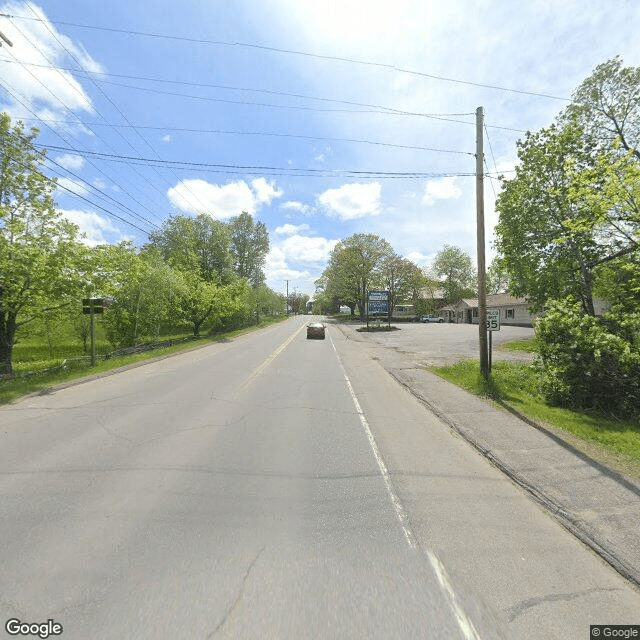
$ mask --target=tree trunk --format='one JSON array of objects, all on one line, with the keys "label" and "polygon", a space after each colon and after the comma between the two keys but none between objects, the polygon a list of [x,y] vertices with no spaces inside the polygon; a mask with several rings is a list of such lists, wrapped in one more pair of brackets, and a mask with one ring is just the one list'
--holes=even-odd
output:
[{"label": "tree trunk", "polygon": [[0,312],[0,374],[13,374],[12,364],[13,348],[15,339],[15,335],[17,327],[15,314],[5,313]]}]

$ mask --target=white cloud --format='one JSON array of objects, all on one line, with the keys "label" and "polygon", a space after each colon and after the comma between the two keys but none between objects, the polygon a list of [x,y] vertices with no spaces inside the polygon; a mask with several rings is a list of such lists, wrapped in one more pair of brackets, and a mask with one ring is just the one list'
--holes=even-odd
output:
[{"label": "white cloud", "polygon": [[308,264],[319,263],[327,260],[331,251],[340,240],[330,240],[320,237],[310,237],[294,235],[287,238],[279,247],[287,258],[299,263]]},{"label": "white cloud", "polygon": [[404,257],[409,260],[421,268],[425,268],[429,266],[433,260],[436,254],[426,255],[418,251],[412,251]]},{"label": "white cloud", "polygon": [[106,233],[115,235],[115,243],[126,238],[123,233],[107,218],[103,217],[92,211],[74,210],[59,210],[62,216],[78,226],[81,232],[85,237],[81,239],[87,246],[93,246],[110,242],[105,236]]},{"label": "white cloud", "polygon": [[298,234],[304,231],[309,231],[310,229],[309,225],[305,224],[297,225],[287,223],[281,226],[280,226],[275,229],[275,233],[279,235],[293,235]]},{"label": "white cloud", "polygon": [[85,159],[80,156],[72,154],[66,154],[56,157],[56,162],[68,170],[79,170],[83,168],[85,164]]},{"label": "white cloud", "polygon": [[257,202],[266,204],[270,204],[273,199],[281,197],[284,192],[275,188],[275,182],[267,182],[265,178],[262,177],[252,180],[251,185],[255,193]]},{"label": "white cloud", "polygon": [[268,285],[272,288],[277,291],[281,290],[285,280],[300,280],[307,279],[311,276],[307,270],[301,270],[293,268],[288,265],[286,256],[283,250],[278,247],[272,247],[267,255],[265,265],[265,274]]},{"label": "white cloud", "polygon": [[421,202],[426,205],[433,205],[437,200],[450,199],[458,199],[462,194],[461,190],[455,183],[457,178],[453,177],[444,177],[437,180],[426,182],[425,191]]},{"label": "white cloud", "polygon": [[57,191],[61,194],[84,196],[88,193],[88,189],[84,183],[68,178],[57,178]]},{"label": "white cloud", "polygon": [[306,214],[310,213],[314,210],[309,205],[296,201],[287,201],[280,205],[281,208],[286,209],[297,211],[301,213]]},{"label": "white cloud", "polygon": [[277,190],[274,183],[269,183],[263,178],[259,178],[252,181],[253,190],[242,180],[221,185],[216,185],[200,179],[184,180],[168,190],[167,195],[172,204],[181,211],[195,213],[206,212],[216,218],[223,219],[238,215],[244,211],[253,215],[265,204],[269,204],[273,198],[281,196],[282,192]]},{"label": "white cloud", "polygon": [[371,216],[379,215],[381,211],[380,205],[381,191],[381,183],[351,183],[335,189],[329,189],[318,196],[318,200],[326,209],[329,215],[333,217],[338,217],[343,220],[351,220]]},{"label": "white cloud", "polygon": [[165,142],[167,143],[171,141],[171,135],[167,134],[161,138],[163,142]]},{"label": "white cloud", "polygon": [[[19,31],[10,19],[0,17],[0,29],[12,39],[11,55],[18,59],[20,64],[3,64],[3,82],[28,102],[39,118],[51,120],[68,119],[68,109],[72,111],[95,112],[91,100],[73,74],[61,68],[77,65],[76,60],[84,70],[91,72],[101,72],[101,67],[86,51],[82,45],[74,43],[70,38],[58,32],[39,7],[33,3],[9,2],[1,7],[2,13],[29,16],[38,19],[21,21]],[[9,97],[9,105],[3,105],[14,117],[32,117],[30,111]]]}]

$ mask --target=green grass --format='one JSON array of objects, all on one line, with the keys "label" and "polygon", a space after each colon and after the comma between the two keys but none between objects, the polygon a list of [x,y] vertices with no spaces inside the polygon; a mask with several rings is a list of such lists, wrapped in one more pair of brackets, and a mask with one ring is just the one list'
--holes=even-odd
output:
[{"label": "green grass", "polygon": [[499,349],[503,350],[531,353],[537,353],[538,349],[538,345],[537,338],[533,337],[534,338],[520,339],[511,341],[503,344],[499,346]]},{"label": "green grass", "polygon": [[582,439],[596,443],[618,453],[640,460],[640,423],[636,421],[623,421],[596,414],[575,411],[549,405],[539,393],[537,373],[531,365],[511,362],[497,362],[493,364],[491,379],[488,383],[480,374],[478,361],[464,361],[451,366],[432,369],[436,374],[478,395],[491,398],[500,403],[510,405],[521,413],[538,422],[546,423],[569,432]]},{"label": "green grass", "polygon": [[[160,348],[149,351],[122,356],[100,361],[93,367],[86,365],[55,372],[39,374],[29,378],[16,378],[0,381],[0,404],[8,403],[30,393],[43,390],[55,385],[100,374],[124,366],[193,349],[204,345],[227,340],[263,327],[285,320],[286,316],[263,318],[259,324],[209,336],[202,337],[198,340]],[[48,363],[49,361],[33,360],[26,363],[30,365],[26,370],[32,371],[36,370],[36,364]],[[83,354],[80,346],[78,355],[71,348],[65,356],[73,358]],[[176,335],[161,336],[161,341],[184,337],[184,334]],[[59,365],[64,358],[56,358],[50,361],[55,362],[54,366]],[[23,348],[28,348],[26,339],[22,344]]]}]

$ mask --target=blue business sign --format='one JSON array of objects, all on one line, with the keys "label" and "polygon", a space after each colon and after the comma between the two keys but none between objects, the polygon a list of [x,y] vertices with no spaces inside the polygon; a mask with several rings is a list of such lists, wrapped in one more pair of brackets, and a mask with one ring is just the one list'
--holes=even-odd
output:
[{"label": "blue business sign", "polygon": [[368,296],[368,311],[369,315],[388,315],[389,308],[388,305],[389,291],[369,291]]}]

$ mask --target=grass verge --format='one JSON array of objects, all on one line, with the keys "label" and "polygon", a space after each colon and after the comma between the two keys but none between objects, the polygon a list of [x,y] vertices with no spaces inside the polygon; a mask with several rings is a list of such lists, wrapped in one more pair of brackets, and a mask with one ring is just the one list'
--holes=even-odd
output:
[{"label": "grass verge", "polygon": [[259,324],[210,336],[205,336],[196,341],[156,349],[149,351],[112,358],[98,362],[95,367],[87,366],[48,374],[36,375],[30,378],[17,378],[0,381],[0,404],[5,404],[31,393],[44,390],[53,386],[80,379],[93,377],[121,367],[174,354],[199,348],[205,345],[228,340],[232,338],[270,325],[285,320],[285,316],[263,319]]},{"label": "grass verge", "polygon": [[497,348],[501,350],[513,351],[531,353],[538,353],[538,347],[537,338],[535,337],[515,340],[499,345]]},{"label": "grass verge", "polygon": [[537,372],[528,364],[500,361],[493,363],[491,380],[487,382],[480,374],[478,361],[463,361],[452,366],[435,368],[434,373],[477,395],[491,398],[499,404],[512,407],[522,414],[543,425],[588,455],[631,476],[640,478],[640,424],[636,421],[623,421],[596,414],[581,412],[549,405],[539,393]]}]

